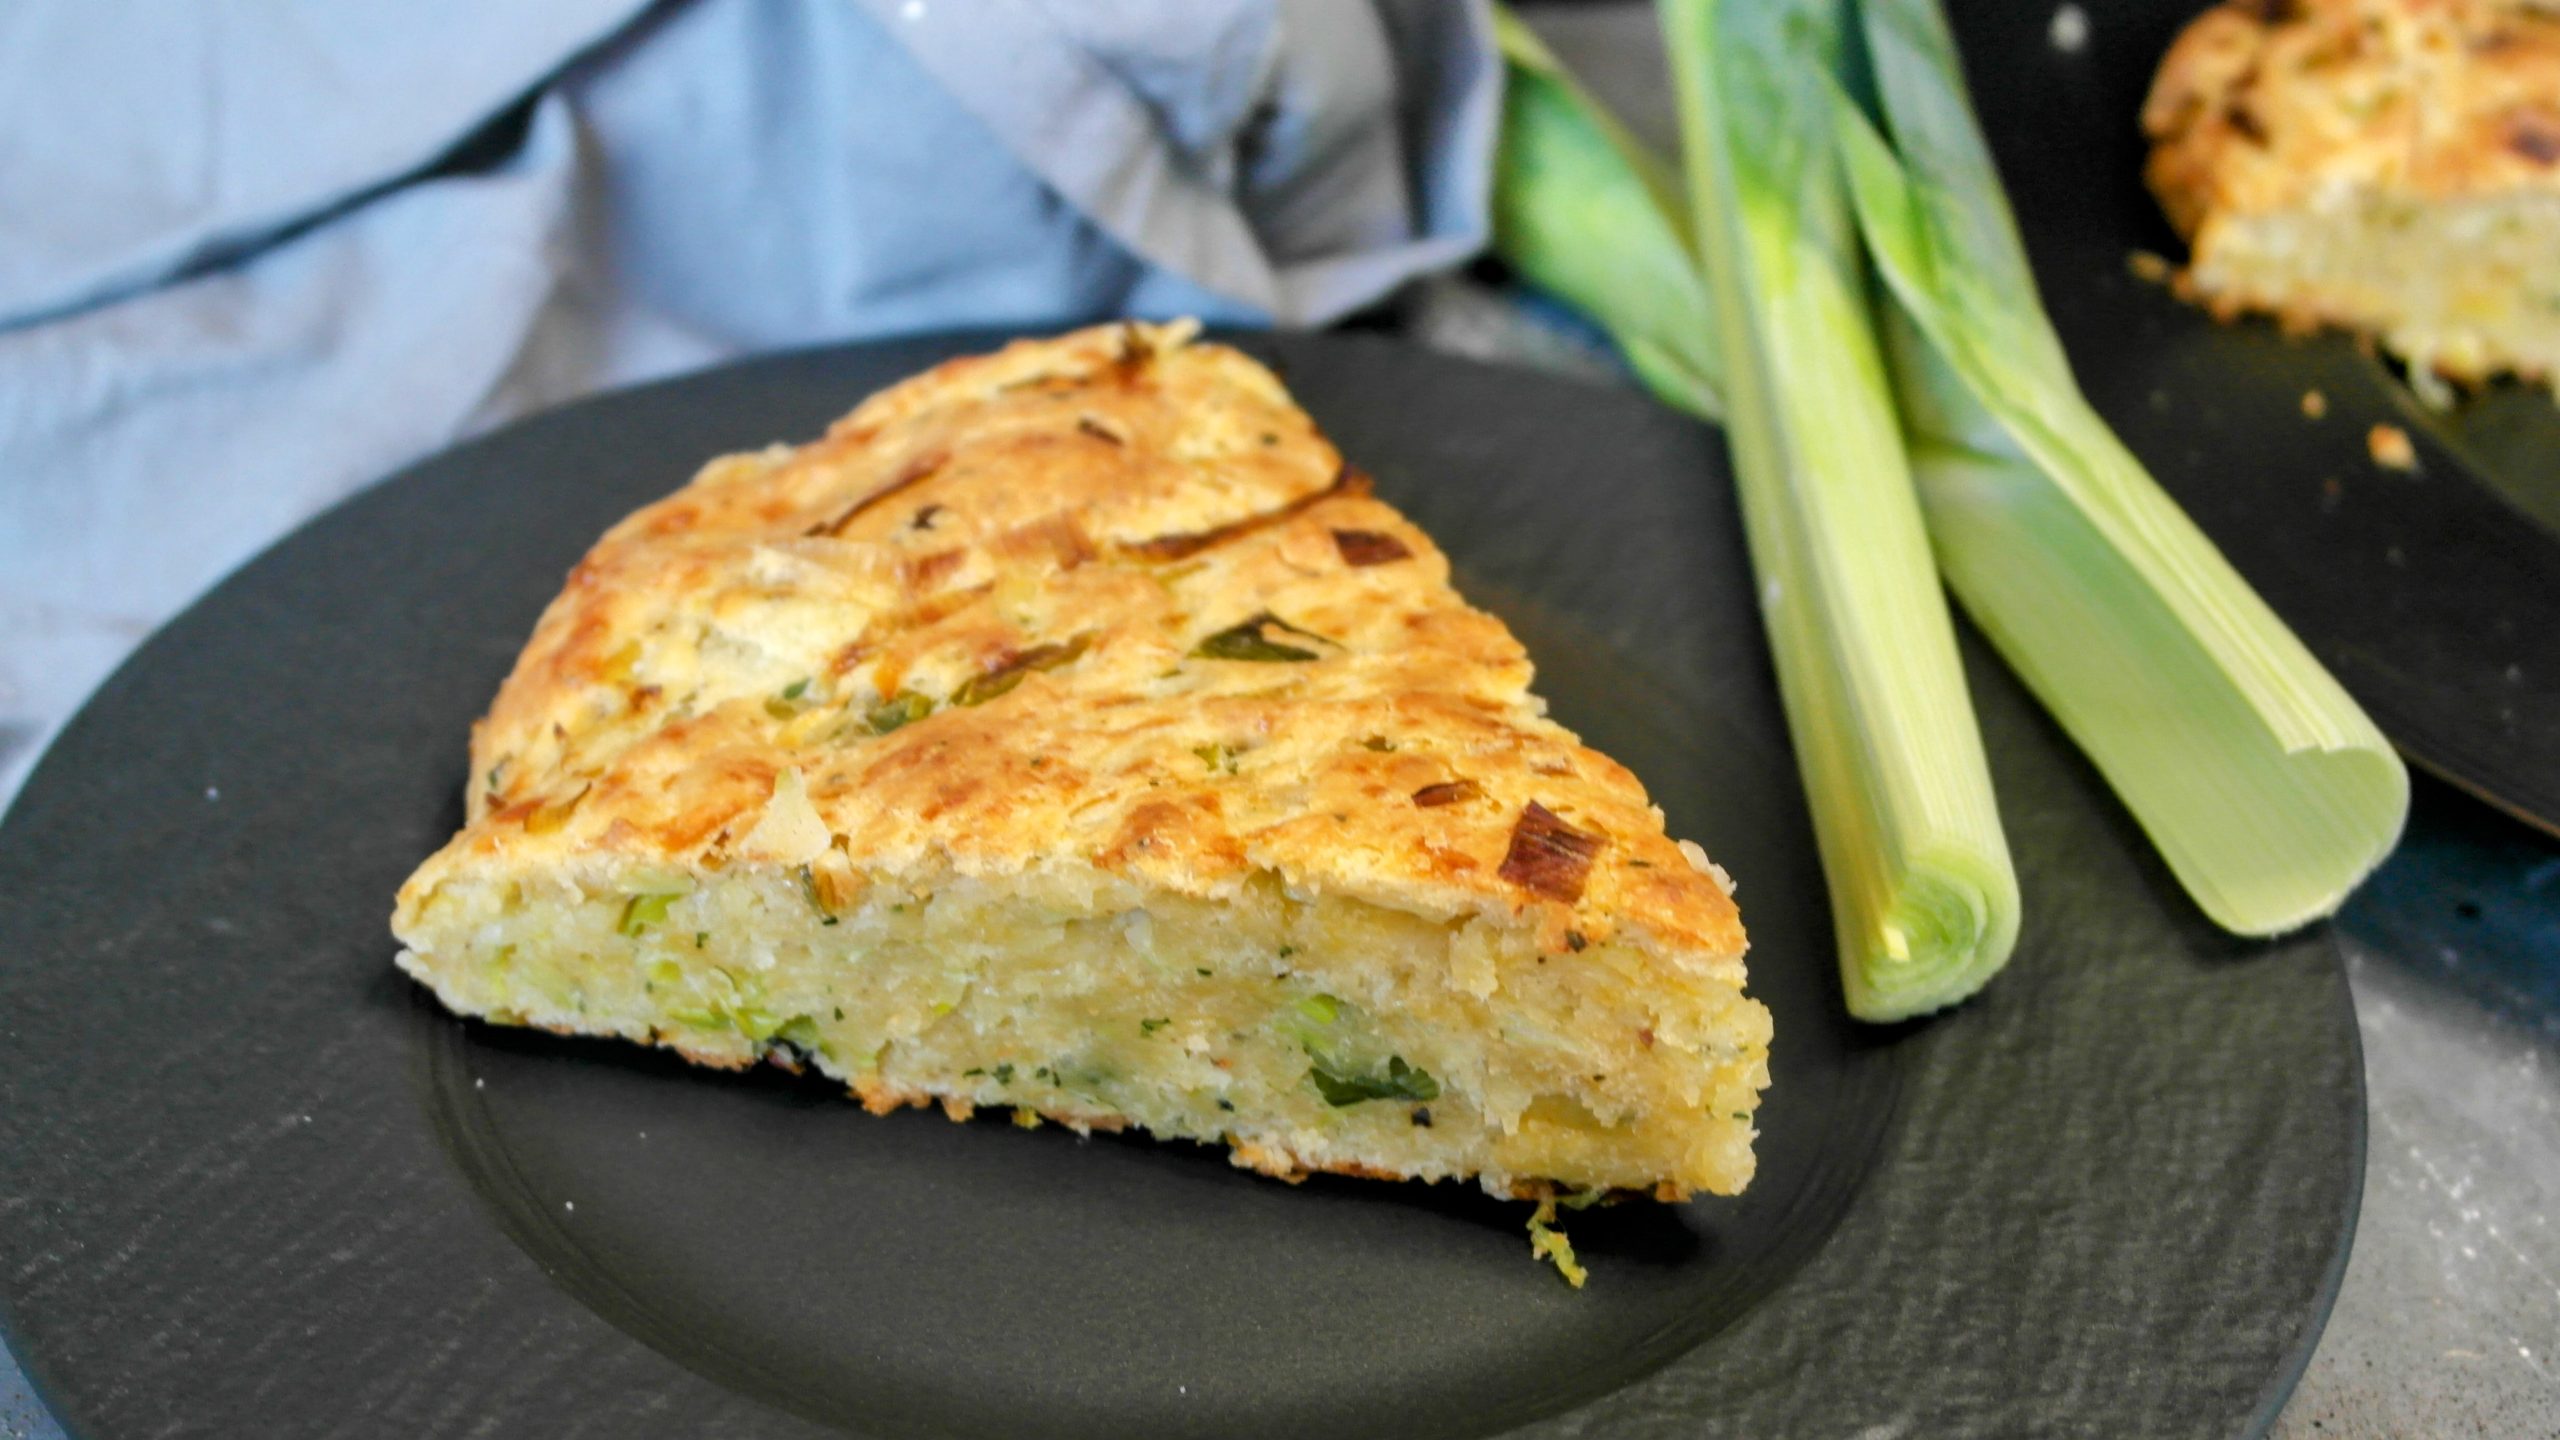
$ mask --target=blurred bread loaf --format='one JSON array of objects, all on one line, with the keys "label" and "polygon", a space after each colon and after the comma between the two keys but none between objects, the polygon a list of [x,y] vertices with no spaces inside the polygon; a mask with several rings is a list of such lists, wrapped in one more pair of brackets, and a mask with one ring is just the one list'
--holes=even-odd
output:
[{"label": "blurred bread loaf", "polygon": [[2163,60],[2141,118],[2152,147],[2146,180],[2193,252],[2180,288],[2222,317],[2265,311],[2297,330],[2333,325],[2366,333],[2406,360],[2420,389],[2442,395],[2441,377],[2476,383],[2505,371],[2548,382],[2560,377],[2560,7],[2547,0],[2236,0],[2206,11],[2184,30]]}]

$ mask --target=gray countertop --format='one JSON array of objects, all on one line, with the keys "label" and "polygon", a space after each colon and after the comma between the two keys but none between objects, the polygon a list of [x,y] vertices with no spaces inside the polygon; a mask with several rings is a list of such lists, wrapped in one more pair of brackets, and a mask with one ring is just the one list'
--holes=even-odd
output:
[{"label": "gray countertop", "polygon": [[[2309,1369],[2273,1431],[2285,1440],[2438,1435],[2560,1438],[2560,1065],[2560,843],[2423,777],[2404,845],[2338,920],[2365,1048],[2371,1124],[2363,1214],[2341,1296]],[[1601,374],[1613,372],[1570,333],[1529,318],[1505,296],[1464,281],[1431,285],[1404,308],[1405,328],[1424,342],[1487,357]],[[1649,6],[1610,5],[1536,10],[1531,16],[1578,69],[1625,108],[1640,131],[1668,129]],[[13,1360],[0,1350],[0,1440],[55,1440],[63,1434],[32,1397]]]},{"label": "gray countertop", "polygon": [[2426,783],[2412,834],[2391,865],[2339,921],[2365,1049],[2370,1123],[2364,1207],[2343,1290],[2312,1364],[2273,1433],[2286,1439],[2433,1435],[2560,1438],[2560,844],[2443,787]]}]

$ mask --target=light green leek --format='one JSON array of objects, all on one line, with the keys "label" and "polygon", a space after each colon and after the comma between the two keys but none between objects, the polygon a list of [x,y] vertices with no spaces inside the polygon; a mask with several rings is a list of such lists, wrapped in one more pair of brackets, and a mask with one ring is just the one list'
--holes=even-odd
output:
[{"label": "light green leek", "polygon": [[1679,103],[1693,217],[1723,351],[1727,426],[1766,625],[1829,884],[1848,1008],[1863,1020],[1892,1020],[1940,1008],[1975,992],[2006,960],[2018,931],[2018,891],[1871,321],[1869,290],[1834,142],[1829,72],[1838,62],[1847,21],[1836,0],[1661,0]]},{"label": "light green leek", "polygon": [[1960,65],[1935,0],[1863,0],[1864,31],[1891,146],[1844,93],[1833,91],[1842,154],[1867,244],[1900,303],[1891,342],[1915,470],[1939,566],[1966,609],[2114,787],[2200,908],[2238,934],[2275,934],[2329,914],[2393,846],[2407,812],[2407,774],[2378,729],[2150,477],[2080,393],[2042,306],[1990,155],[1966,99]]},{"label": "light green leek", "polygon": [[1503,124],[1492,202],[1495,251],[1530,283],[1583,311],[1608,331],[1633,370],[1665,402],[1711,421],[1722,416],[1721,364],[1704,282],[1694,267],[1675,178],[1667,167],[1577,83],[1540,39],[1507,11],[1496,9],[1496,35],[1508,65]]}]

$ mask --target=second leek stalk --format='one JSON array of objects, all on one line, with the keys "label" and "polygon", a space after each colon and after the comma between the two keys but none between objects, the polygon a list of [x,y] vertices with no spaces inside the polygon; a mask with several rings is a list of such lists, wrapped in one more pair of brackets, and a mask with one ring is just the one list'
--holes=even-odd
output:
[{"label": "second leek stalk", "polygon": [[1728,434],[1767,627],[1830,888],[1847,1005],[1860,1019],[1893,1020],[1934,1010],[1971,994],[2007,959],[2019,927],[2019,893],[1872,325],[1869,284],[1834,144],[1829,84],[1845,38],[1842,7],[1833,0],[1663,0],[1662,13],[1678,93],[1695,239],[1718,323]]}]

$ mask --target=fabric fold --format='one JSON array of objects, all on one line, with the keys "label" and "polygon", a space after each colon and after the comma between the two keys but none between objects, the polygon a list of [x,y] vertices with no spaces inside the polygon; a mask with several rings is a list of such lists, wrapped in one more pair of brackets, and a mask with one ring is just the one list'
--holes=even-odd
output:
[{"label": "fabric fold", "polygon": [[661,0],[569,0],[532,8],[472,0],[418,10],[307,5],[170,7],[147,0],[25,0],[0,10],[0,548],[0,626],[0,797],[11,793],[37,745],[127,648],[204,586],[331,500],[437,448],[536,408],[761,350],[956,328],[1048,331],[1113,315],[1306,325],[1335,319],[1481,246],[1500,77],[1483,0]]}]

